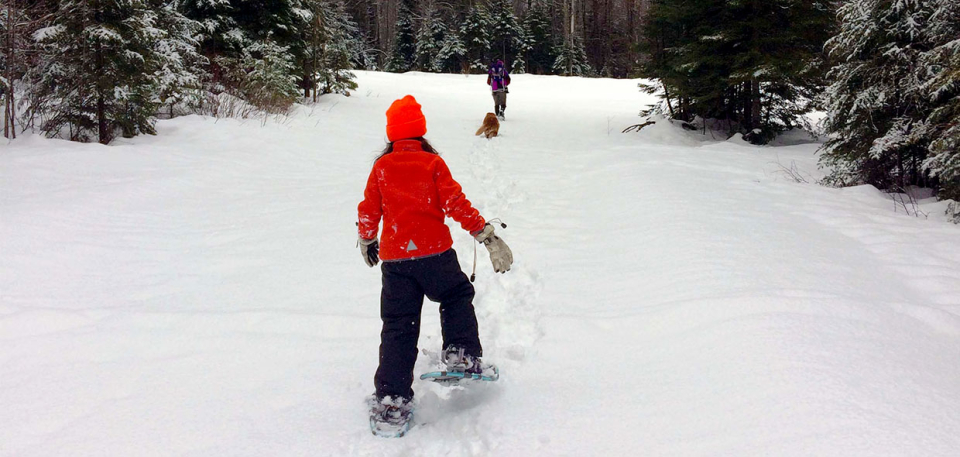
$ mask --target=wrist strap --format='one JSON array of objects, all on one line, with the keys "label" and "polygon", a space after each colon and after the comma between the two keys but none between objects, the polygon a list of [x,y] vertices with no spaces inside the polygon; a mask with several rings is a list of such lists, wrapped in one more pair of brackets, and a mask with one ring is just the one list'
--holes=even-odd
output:
[{"label": "wrist strap", "polygon": [[472,273],[470,277],[470,281],[472,284],[475,280],[476,274],[475,275],[476,270],[477,258],[477,244],[479,243],[474,243],[474,249],[473,268]]}]

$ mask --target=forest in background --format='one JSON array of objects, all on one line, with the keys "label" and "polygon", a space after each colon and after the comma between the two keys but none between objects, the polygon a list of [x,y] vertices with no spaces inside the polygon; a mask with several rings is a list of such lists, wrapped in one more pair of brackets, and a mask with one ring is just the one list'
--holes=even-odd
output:
[{"label": "forest in background", "polygon": [[502,58],[515,73],[627,77],[636,71],[640,58],[638,41],[647,0],[450,0],[3,0],[0,16],[3,50],[1,58],[6,138],[14,137],[18,120],[21,129],[36,128],[51,136],[108,144],[114,137],[153,133],[154,118],[194,112],[213,115],[246,115],[249,109],[281,113],[301,96],[314,100],[327,93],[347,94],[354,86],[350,69],[482,73],[493,59]]},{"label": "forest in background", "polygon": [[665,115],[690,127],[723,131],[763,145],[785,130],[808,126],[805,115],[816,108],[828,114],[822,127],[828,138],[821,152],[821,163],[832,170],[824,184],[840,186],[868,183],[891,191],[913,185],[937,189],[944,198],[960,199],[960,2],[946,0],[378,0],[3,0],[0,10],[0,87],[4,102],[4,136],[14,138],[18,131],[35,130],[52,137],[109,143],[115,138],[155,133],[155,119],[193,113],[216,116],[246,116],[256,113],[283,113],[294,103],[333,93],[348,95],[355,86],[352,69],[482,74],[493,59],[502,58],[513,73],[647,78],[641,89],[660,95],[662,103],[637,109],[647,115]]}]

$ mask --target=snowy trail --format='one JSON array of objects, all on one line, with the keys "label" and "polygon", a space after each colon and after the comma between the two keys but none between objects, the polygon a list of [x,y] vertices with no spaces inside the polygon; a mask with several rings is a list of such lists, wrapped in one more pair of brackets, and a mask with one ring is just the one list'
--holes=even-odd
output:
[{"label": "snowy trail", "polygon": [[[813,182],[818,175],[814,145],[799,140],[766,149],[689,134],[659,122],[637,134],[620,134],[647,101],[634,82],[516,75],[500,137],[488,140],[472,135],[492,103],[480,76],[359,73],[360,88],[351,98],[330,96],[281,122],[181,118],[159,123],[160,134],[106,147],[28,137],[0,147],[0,405],[0,456],[93,455],[555,456],[620,455],[627,449],[650,455],[834,455],[949,456],[960,447],[960,231],[931,214],[929,221],[895,212],[890,199],[867,187],[838,190],[792,182],[778,165],[795,163]],[[457,391],[417,381],[418,425],[401,441],[371,437],[363,406],[377,364],[379,272],[363,265],[355,246],[356,206],[373,159],[383,144],[384,110],[406,92],[418,96],[428,120],[428,134],[473,203],[488,218],[500,217],[509,227],[498,231],[515,252],[516,264],[506,276],[492,273],[485,251],[479,251],[476,305],[486,357],[501,366],[501,381]],[[420,347],[435,351],[441,338],[435,303],[425,303]],[[454,245],[465,272],[472,267],[474,242],[454,225]],[[416,373],[430,368],[422,356]]]}]

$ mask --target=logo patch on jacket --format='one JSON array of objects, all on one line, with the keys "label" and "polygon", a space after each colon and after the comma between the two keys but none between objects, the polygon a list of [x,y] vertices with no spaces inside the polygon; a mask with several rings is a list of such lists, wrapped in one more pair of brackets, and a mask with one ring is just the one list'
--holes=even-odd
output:
[{"label": "logo patch on jacket", "polygon": [[417,250],[418,248],[412,240],[410,240],[406,248],[407,252]]}]

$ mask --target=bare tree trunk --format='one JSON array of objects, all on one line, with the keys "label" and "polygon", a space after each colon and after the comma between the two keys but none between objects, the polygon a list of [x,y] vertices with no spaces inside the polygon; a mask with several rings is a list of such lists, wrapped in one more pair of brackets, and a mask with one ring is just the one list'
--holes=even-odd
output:
[{"label": "bare tree trunk", "polygon": [[109,136],[108,125],[106,117],[106,105],[103,92],[105,88],[101,87],[100,80],[102,74],[102,70],[104,66],[102,46],[98,39],[95,45],[95,58],[97,73],[95,77],[97,81],[95,85],[97,94],[97,102],[96,111],[98,126],[98,136],[100,144],[108,144],[110,140]]},{"label": "bare tree trunk", "polygon": [[[760,80],[754,75],[750,80],[751,109],[750,130],[760,128],[761,124],[761,111],[760,88]],[[752,43],[751,45],[754,49],[756,54],[760,54],[759,45],[759,35],[758,28],[754,26],[751,35]],[[754,0],[751,4],[753,14],[758,14],[760,9],[758,5],[759,0]]]},{"label": "bare tree trunk", "polygon": [[5,74],[6,84],[4,92],[5,97],[4,120],[4,136],[9,139],[14,139],[16,135],[15,123],[13,71],[16,54],[15,48],[16,44],[16,23],[15,18],[17,14],[16,9],[16,0],[8,0],[7,5],[7,33],[5,37],[5,51],[7,55],[6,76]]},{"label": "bare tree trunk", "polygon": [[672,105],[671,102],[669,91],[666,85],[664,84],[663,84],[665,99],[666,102],[672,119],[677,119],[676,113],[675,113]]},{"label": "bare tree trunk", "polygon": [[[565,17],[569,19],[569,29],[566,34],[566,48],[567,52],[572,52],[574,42],[575,26],[575,0],[570,0],[568,8],[566,1],[564,4],[564,11]],[[568,54],[567,58],[565,75],[569,76],[573,73],[572,68],[572,58]]]}]

